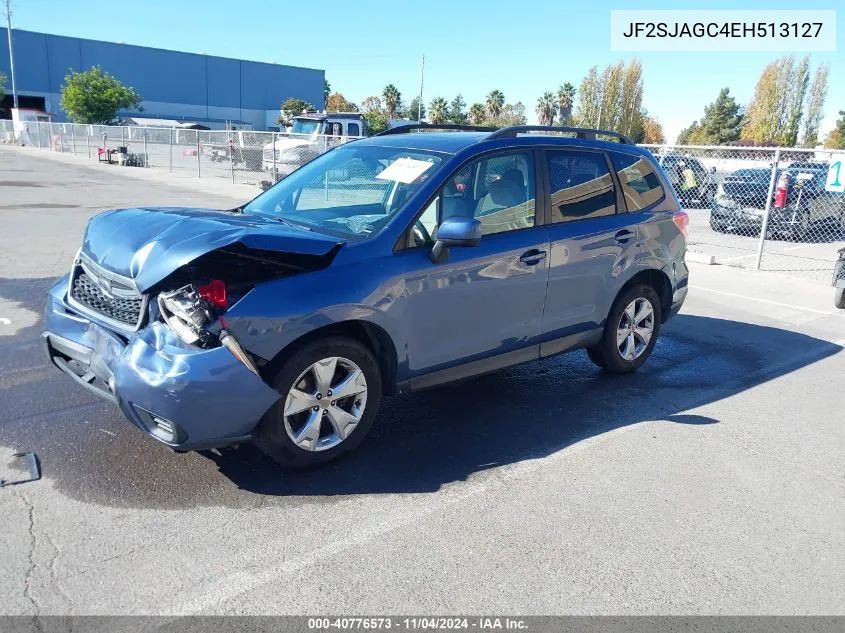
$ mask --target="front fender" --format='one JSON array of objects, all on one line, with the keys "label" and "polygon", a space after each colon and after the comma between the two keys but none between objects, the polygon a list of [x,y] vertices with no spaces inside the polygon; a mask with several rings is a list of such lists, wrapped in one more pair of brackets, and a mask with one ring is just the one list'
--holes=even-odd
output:
[{"label": "front fender", "polygon": [[369,272],[380,268],[376,262],[334,267],[259,284],[226,313],[225,318],[228,327],[247,351],[265,360],[271,360],[294,341],[320,328],[346,321],[364,321],[379,326],[392,338],[402,361],[404,346],[399,342],[404,340],[401,322],[398,316],[400,301],[405,292],[403,280]]}]

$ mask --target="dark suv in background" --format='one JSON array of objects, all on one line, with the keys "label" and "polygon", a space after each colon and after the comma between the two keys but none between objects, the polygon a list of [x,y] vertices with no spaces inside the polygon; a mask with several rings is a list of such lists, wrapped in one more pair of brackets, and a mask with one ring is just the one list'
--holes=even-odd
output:
[{"label": "dark suv in background", "polygon": [[[687,294],[686,219],[663,171],[649,153],[617,133],[569,128],[517,127],[436,133],[421,123],[342,145],[314,159],[247,204],[234,209],[134,208],[104,212],[89,221],[81,248],[68,273],[49,292],[43,341],[51,361],[86,389],[114,402],[135,426],[176,450],[194,450],[251,440],[283,466],[302,466],[326,461],[359,445],[374,422],[383,393],[414,391],[580,348],[607,373],[634,372],[651,354],[663,323],[679,310]],[[596,140],[597,134],[615,138],[618,142]]]},{"label": "dark suv in background", "polygon": [[[841,193],[826,191],[827,163],[801,163],[776,171],[775,183],[783,172],[790,177],[783,207],[779,207],[774,203],[777,194],[773,191],[767,232],[773,237],[784,237],[799,241],[807,241],[812,231],[823,226],[834,234],[845,229],[845,196]],[[711,204],[710,227],[717,232],[733,232],[750,236],[759,236],[764,217],[772,172],[770,168],[739,169],[726,176]]]}]

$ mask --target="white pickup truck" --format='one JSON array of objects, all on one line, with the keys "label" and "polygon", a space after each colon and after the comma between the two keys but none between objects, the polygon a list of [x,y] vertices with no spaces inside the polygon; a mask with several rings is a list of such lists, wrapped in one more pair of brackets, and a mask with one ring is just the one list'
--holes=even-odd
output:
[{"label": "white pickup truck", "polygon": [[293,124],[289,132],[280,134],[276,137],[275,141],[264,146],[262,156],[262,170],[269,172],[276,171],[276,180],[280,179],[320,154],[335,146],[367,135],[366,121],[361,113],[311,113],[297,116],[293,120]]}]

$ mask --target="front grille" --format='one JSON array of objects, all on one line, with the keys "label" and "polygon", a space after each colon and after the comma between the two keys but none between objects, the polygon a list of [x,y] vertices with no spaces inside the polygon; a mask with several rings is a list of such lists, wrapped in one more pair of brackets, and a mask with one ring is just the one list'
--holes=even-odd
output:
[{"label": "front grille", "polygon": [[[270,149],[264,149],[263,152],[263,160],[266,162],[270,162],[274,161],[274,150]],[[276,158],[277,160],[280,152],[276,151]]]},{"label": "front grille", "polygon": [[78,268],[72,282],[70,293],[71,297],[81,305],[114,321],[136,328],[140,323],[144,301],[142,296],[126,297],[120,297],[107,295],[94,280],[82,269]]}]

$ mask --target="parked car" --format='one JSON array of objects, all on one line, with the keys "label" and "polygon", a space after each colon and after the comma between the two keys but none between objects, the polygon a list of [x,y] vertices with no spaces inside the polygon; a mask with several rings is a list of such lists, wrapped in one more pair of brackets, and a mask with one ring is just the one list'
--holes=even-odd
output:
[{"label": "parked car", "polygon": [[[303,466],[327,461],[359,445],[375,420],[383,394],[412,392],[582,347],[601,369],[619,375],[637,370],[651,354],[663,324],[681,308],[687,294],[686,237],[687,219],[654,157],[619,134],[620,143],[522,132],[562,128],[521,126],[494,131],[411,133],[419,124],[344,145],[320,156],[250,202],[236,209],[136,208],[108,211],[91,219],[70,271],[49,292],[42,339],[52,362],[83,387],[115,403],[131,423],[177,451],[221,446],[251,440],[283,466]],[[357,168],[352,184],[331,174]]]},{"label": "parked car", "polygon": [[[828,227],[828,231],[845,229],[845,197],[840,193],[825,191],[826,169],[788,168],[775,173],[776,183],[783,172],[789,176],[789,185],[786,189],[783,206],[776,206],[776,190],[773,195],[767,232],[773,237],[786,237],[799,241],[805,241],[810,237],[810,233],[823,225]],[[772,173],[771,168],[741,169],[728,175],[720,186],[711,205],[710,227],[717,232],[734,232],[749,236],[758,236],[761,231]]]},{"label": "parked car", "polygon": [[279,135],[273,142],[264,146],[263,150],[262,167],[264,171],[271,172],[276,169],[277,180],[282,178],[312,159],[331,148],[367,134],[366,120],[361,113],[311,113],[295,117],[288,133]]},{"label": "parked car", "polygon": [[[708,170],[697,158],[675,153],[671,153],[661,156],[660,164],[668,175],[673,186],[683,206],[693,208],[708,208],[717,190],[717,184],[715,178],[715,167]],[[684,170],[690,169],[694,175],[695,187],[685,188]]]},{"label": "parked car", "polygon": [[841,309],[845,309],[845,248],[843,248],[838,251],[838,258],[834,268],[833,284],[836,289],[834,303],[837,308]]}]

